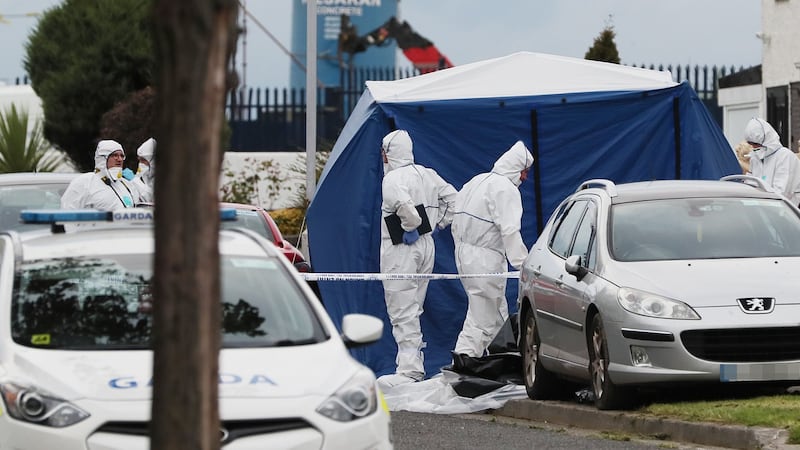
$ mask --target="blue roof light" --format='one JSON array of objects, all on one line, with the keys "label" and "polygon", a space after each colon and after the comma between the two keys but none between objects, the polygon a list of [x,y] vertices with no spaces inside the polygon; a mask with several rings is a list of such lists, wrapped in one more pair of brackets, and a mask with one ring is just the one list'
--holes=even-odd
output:
[{"label": "blue roof light", "polygon": [[237,219],[237,213],[235,209],[233,208],[221,208],[220,211],[220,220],[223,221],[236,221]]},{"label": "blue roof light", "polygon": [[[100,221],[122,223],[153,223],[154,213],[153,208],[127,208],[113,211],[104,211],[91,209],[73,210],[47,209],[34,209],[21,211],[20,216],[22,222],[30,224],[48,224],[66,222],[95,222]],[[237,211],[233,208],[220,208],[220,221],[237,221]]]},{"label": "blue roof light", "polygon": [[60,222],[108,221],[111,221],[111,212],[91,209],[81,210],[37,209],[39,210],[24,210],[19,214],[23,223],[46,224]]}]

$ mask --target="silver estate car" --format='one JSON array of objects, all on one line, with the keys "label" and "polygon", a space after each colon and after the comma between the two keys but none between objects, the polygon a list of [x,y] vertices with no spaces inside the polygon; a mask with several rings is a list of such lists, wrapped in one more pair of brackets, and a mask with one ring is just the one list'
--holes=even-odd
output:
[{"label": "silver estate car", "polygon": [[586,181],[556,208],[521,268],[518,303],[519,331],[525,384],[529,397],[536,399],[562,398],[575,383],[591,384],[597,409],[620,409],[635,405],[637,388],[673,384],[761,382],[796,384],[800,381],[800,211],[756,178],[736,174],[718,181],[668,180],[619,184],[600,179]]}]

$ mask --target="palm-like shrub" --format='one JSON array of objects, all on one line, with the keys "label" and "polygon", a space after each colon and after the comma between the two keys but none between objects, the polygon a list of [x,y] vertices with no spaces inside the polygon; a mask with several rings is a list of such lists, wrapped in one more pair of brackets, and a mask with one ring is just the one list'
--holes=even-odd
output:
[{"label": "palm-like shrub", "polygon": [[56,155],[48,153],[50,146],[44,138],[41,123],[38,121],[34,123],[30,134],[28,133],[29,115],[24,109],[18,110],[13,103],[5,112],[0,112],[0,173],[21,172],[51,172],[57,167],[60,161]]}]

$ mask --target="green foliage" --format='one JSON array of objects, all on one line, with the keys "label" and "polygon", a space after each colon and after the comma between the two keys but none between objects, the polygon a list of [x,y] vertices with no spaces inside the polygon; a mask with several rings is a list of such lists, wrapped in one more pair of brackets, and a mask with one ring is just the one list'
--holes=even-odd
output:
[{"label": "green foliage", "polygon": [[[285,183],[290,179],[305,179],[307,170],[306,163],[307,159],[305,153],[298,153],[298,157],[288,166],[288,174],[283,173],[279,164],[271,160],[263,160],[257,164],[253,158],[245,158],[243,167],[238,173],[227,167],[223,173],[227,180],[221,188],[223,201],[259,205],[269,209],[274,202],[284,190],[292,191],[291,206],[287,208],[271,210],[270,214],[283,234],[290,235],[299,235],[303,230],[308,203],[306,196],[306,186],[305,182],[298,185],[295,189]],[[330,154],[330,145],[323,143],[320,151],[316,152],[316,181],[318,181]],[[268,205],[264,206],[259,196],[258,186],[264,181],[268,198]]]},{"label": "green foliage", "polygon": [[82,170],[90,170],[93,166],[93,150],[100,133],[101,116],[129,94],[153,84],[154,52],[149,20],[152,7],[152,0],[67,0],[44,13],[26,44],[25,68],[28,73],[35,91],[42,100],[45,117],[44,135],[49,141],[67,152]]},{"label": "green foliage", "polygon": [[148,87],[129,94],[126,98],[119,102],[110,110],[102,115],[101,121],[100,136],[118,141],[125,148],[126,156],[125,166],[134,170],[137,166],[136,150],[145,140],[155,136],[155,94],[153,88]]},{"label": "green foliage", "polygon": [[589,48],[585,55],[585,59],[620,64],[620,58],[614,39],[616,34],[609,18],[609,20],[606,25],[597,38],[595,38],[592,47]]},{"label": "green foliage", "polygon": [[[303,215],[305,215],[305,211],[308,206],[306,184],[302,183],[298,188],[293,195],[291,202],[293,206],[303,210]],[[320,150],[315,153],[315,172],[315,181],[318,182],[330,154],[330,148],[326,150]],[[301,153],[295,162],[289,166],[289,171],[305,179],[307,171],[307,158],[305,153]]]},{"label": "green foliage", "polygon": [[304,225],[305,215],[305,209],[296,207],[292,208],[286,208],[269,211],[270,216],[272,217],[279,229],[284,236],[296,236],[300,234]]},{"label": "green foliage", "polygon": [[[149,86],[130,94],[121,101],[115,104],[113,108],[102,115],[101,122],[100,137],[117,140],[124,148],[128,157],[125,162],[125,166],[135,170],[137,164],[134,152],[142,143],[151,137],[156,137],[155,117],[156,113],[155,106],[156,91]],[[220,119],[223,123],[221,139],[221,148],[226,150],[229,146],[232,131],[228,122],[223,115]],[[164,151],[159,147],[156,151]]]},{"label": "green foliage", "polygon": [[59,165],[59,158],[52,154],[48,155],[49,145],[43,136],[41,123],[36,121],[29,136],[28,132],[29,118],[27,111],[17,109],[13,103],[4,113],[0,112],[0,173],[21,172],[51,172]]},{"label": "green foliage", "polygon": [[234,172],[230,167],[225,167],[223,173],[227,180],[221,187],[222,201],[228,202],[250,204],[264,207],[264,203],[260,197],[259,187],[262,181],[266,181],[267,197],[268,204],[266,210],[278,198],[282,190],[290,190],[292,187],[285,186],[288,176],[281,173],[280,165],[272,160],[263,160],[257,163],[253,158],[244,158],[244,165],[238,172]]}]

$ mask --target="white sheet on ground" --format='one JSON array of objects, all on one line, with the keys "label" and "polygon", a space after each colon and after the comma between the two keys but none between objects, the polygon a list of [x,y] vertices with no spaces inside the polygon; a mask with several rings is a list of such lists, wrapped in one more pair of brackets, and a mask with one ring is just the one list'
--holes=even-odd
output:
[{"label": "white sheet on ground", "polygon": [[498,389],[473,398],[459,396],[451,385],[459,380],[459,374],[444,370],[429,379],[418,382],[405,384],[383,389],[383,394],[390,411],[405,411],[450,414],[467,413],[500,408],[510,399],[527,398],[526,390],[524,385],[508,384]]}]

